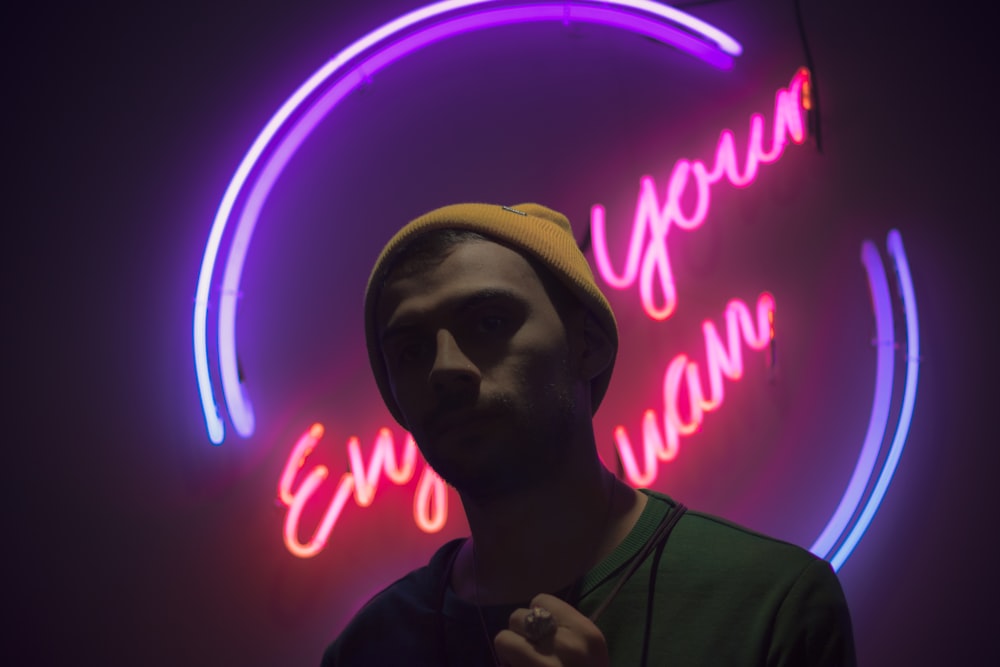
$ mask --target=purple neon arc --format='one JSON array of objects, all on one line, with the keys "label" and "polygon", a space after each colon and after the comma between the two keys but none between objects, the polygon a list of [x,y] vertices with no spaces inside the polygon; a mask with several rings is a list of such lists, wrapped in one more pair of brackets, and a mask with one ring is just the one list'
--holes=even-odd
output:
[{"label": "purple neon arc", "polygon": [[913,415],[919,369],[919,329],[915,295],[911,276],[900,233],[891,229],[887,239],[887,249],[895,267],[905,320],[907,360],[901,408],[890,446],[874,486],[862,505],[865,489],[871,484],[887,429],[892,392],[894,369],[895,339],[889,286],[884,266],[874,243],[866,240],[862,247],[862,260],[868,276],[876,324],[877,361],[876,366],[876,385],[870,421],[862,450],[847,489],[829,522],[810,549],[816,555],[828,559],[835,570],[839,570],[849,557],[868,528],[883,499],[905,445]]},{"label": "purple neon arc", "polygon": [[894,364],[893,349],[893,319],[890,294],[884,267],[874,242],[866,241],[862,246],[861,258],[868,277],[876,324],[876,345],[877,357],[874,395],[869,424],[861,451],[848,485],[837,508],[819,537],[809,550],[824,558],[829,555],[845,530],[860,504],[866,487],[872,476],[886,431],[892,394]]},{"label": "purple neon arc", "polygon": [[[226,432],[214,395],[208,359],[208,315],[211,281],[228,223],[238,215],[223,275],[219,309],[219,364],[225,402],[236,432],[246,438],[254,432],[254,415],[245,386],[240,382],[236,359],[235,320],[240,278],[255,225],[269,193],[285,166],[318,123],[350,92],[383,67],[427,45],[461,33],[494,26],[546,20],[600,24],[628,30],[675,46],[714,66],[726,68],[743,50],[737,41],[712,26],[674,8],[643,0],[607,0],[603,2],[504,2],[500,0],[447,0],[410,12],[372,31],[337,54],[297,89],[266,124],[238,166],[224,194],[212,224],[197,283],[194,312],[194,355],[199,393],[210,441],[220,445]],[[860,493],[870,482],[874,468],[869,440],[882,443],[888,418],[882,416],[886,390],[891,395],[891,363],[887,381],[880,348],[872,419],[858,468],[838,509],[814,547],[825,546],[824,558],[845,534],[850,533],[830,559],[836,569],[842,565],[865,532],[891,480],[908,434],[916,391],[918,338],[915,302],[907,264],[898,232],[890,233],[889,251],[896,265],[905,311],[909,356],[901,413],[886,462],[856,522],[850,523],[861,501]],[[891,313],[891,308],[884,303],[876,309],[876,319]],[[879,271],[885,273],[875,253]]]},{"label": "purple neon arc", "polygon": [[894,474],[905,445],[912,419],[918,381],[920,347],[917,305],[909,266],[899,230],[890,230],[887,239],[887,248],[895,266],[900,295],[903,305],[905,321],[906,371],[899,419],[883,466],[866,504],[843,543],[830,560],[832,566],[838,570],[848,558],[868,528],[883,499]]},{"label": "purple neon arc", "polygon": [[[603,2],[503,2],[499,0],[447,0],[405,14],[366,35],[336,55],[300,86],[265,125],[238,167],[223,196],[214,219],[199,272],[194,309],[194,354],[198,387],[210,441],[220,445],[226,432],[214,395],[208,359],[208,313],[212,277],[225,231],[237,208],[237,202],[244,202],[227,256],[219,302],[218,339],[220,375],[226,406],[236,432],[246,438],[254,432],[254,415],[246,388],[240,380],[236,358],[235,319],[242,269],[256,223],[269,192],[292,156],[320,121],[341,99],[375,72],[407,54],[448,37],[488,27],[545,20],[600,24],[627,30],[668,43],[715,66],[726,68],[743,49],[732,37],[705,22],[672,7],[645,0],[607,0]],[[261,157],[268,156],[262,167]],[[252,180],[249,193],[244,191]]]}]

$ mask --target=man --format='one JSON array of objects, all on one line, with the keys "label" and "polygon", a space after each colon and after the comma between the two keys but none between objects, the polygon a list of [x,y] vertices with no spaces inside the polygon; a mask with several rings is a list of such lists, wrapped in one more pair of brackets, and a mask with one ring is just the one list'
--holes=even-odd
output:
[{"label": "man", "polygon": [[591,420],[609,384],[618,344],[616,320],[562,214],[538,205],[461,204],[437,209],[409,223],[386,245],[371,274],[365,301],[366,342],[375,379],[390,412],[414,437],[427,462],[461,495],[472,537],[447,543],[430,561],[372,598],[326,652],[324,666],[445,665],[579,666],[694,665],[838,666],[855,664],[849,616],[840,586],[829,565],[799,548],[685,508],[662,494],[631,489],[601,465]]}]

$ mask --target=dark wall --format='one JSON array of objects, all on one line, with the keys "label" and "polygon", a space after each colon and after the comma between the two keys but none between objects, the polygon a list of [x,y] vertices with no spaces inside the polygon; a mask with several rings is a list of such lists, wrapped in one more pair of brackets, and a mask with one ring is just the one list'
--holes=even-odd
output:
[{"label": "dark wall", "polygon": [[[126,3],[39,9],[11,20],[4,117],[9,141],[5,259],[5,450],[9,627],[15,641],[0,653],[8,664],[313,664],[349,614],[371,592],[463,529],[456,519],[442,535],[423,537],[385,508],[345,517],[337,544],[309,561],[292,558],[282,544],[273,487],[290,445],[319,403],[371,399],[362,358],[339,362],[336,372],[358,378],[358,388],[331,394],[322,377],[300,375],[324,339],[355,350],[362,340],[347,288],[325,303],[269,285],[269,276],[293,274],[284,285],[359,280],[379,242],[378,234],[348,238],[352,259],[324,265],[308,235],[262,227],[255,244],[257,273],[246,278],[267,307],[247,308],[248,367],[269,380],[263,436],[212,448],[204,436],[190,357],[190,319],[196,274],[212,215],[233,169],[258,129],[298,83],[340,47],[419,2]],[[912,435],[884,504],[841,576],[853,612],[860,659],[866,665],[993,664],[1000,656],[991,635],[1000,623],[992,563],[999,455],[994,431],[996,355],[994,204],[997,148],[989,103],[995,61],[978,17],[891,3],[802,3],[821,96],[824,152],[803,146],[787,158],[795,176],[773,176],[751,208],[723,201],[753,230],[782,228],[781,235],[782,270],[805,285],[788,296],[804,312],[824,314],[820,301],[838,293],[840,257],[855,263],[859,241],[901,229],[914,271],[923,334],[921,378]],[[355,159],[358,172],[381,178],[346,183],[327,161],[274,195],[277,211],[297,211],[304,229],[320,230],[326,208],[294,209],[303,198],[335,198],[341,218],[364,219],[369,204],[399,219],[453,198],[555,199],[579,225],[598,196],[576,198],[567,182],[592,189],[607,181],[630,207],[637,177],[651,160],[627,127],[644,122],[640,107],[669,108],[668,121],[689,122],[683,104],[717,94],[698,136],[768,108],[769,98],[804,60],[791,1],[698,3],[689,10],[739,36],[747,51],[732,73],[692,76],[681,60],[669,84],[640,93],[629,85],[635,54],[627,44],[593,67],[622,88],[591,99],[526,95],[505,106],[521,125],[518,134],[487,135],[461,111],[437,128],[432,94],[445,94],[446,82],[426,80],[428,71],[469,76],[446,50],[401,68],[382,90],[399,90],[406,105],[370,104],[383,115],[330,145]],[[814,408],[838,426],[825,405],[854,405],[853,369],[826,348],[820,321],[812,344],[788,348],[813,370],[844,367]],[[516,45],[492,72],[510,91],[542,85],[517,67],[523,47]],[[543,130],[561,122],[594,123],[563,140]],[[408,505],[412,490],[382,489],[384,507]],[[467,44],[469,59],[505,48],[485,40]],[[325,309],[341,316],[296,320],[296,314]],[[684,142],[680,134],[664,130],[652,143]],[[460,136],[481,141],[469,162]],[[518,175],[484,186],[490,170]],[[542,145],[548,162],[511,156],[531,155]],[[394,544],[378,552],[363,548],[366,541]],[[288,354],[252,356],[285,345]],[[483,104],[478,90],[460,104]],[[429,92],[406,87],[409,74]],[[372,142],[377,126],[391,138]],[[375,112],[358,105],[356,120]],[[563,76],[590,77],[583,67]],[[611,157],[590,167],[593,154]]]}]

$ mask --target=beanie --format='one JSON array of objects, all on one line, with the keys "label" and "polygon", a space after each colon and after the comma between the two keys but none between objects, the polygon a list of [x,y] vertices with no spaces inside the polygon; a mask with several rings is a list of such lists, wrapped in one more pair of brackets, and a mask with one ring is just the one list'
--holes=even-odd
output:
[{"label": "beanie", "polygon": [[432,231],[449,229],[474,231],[523,253],[541,264],[575,296],[595,318],[612,346],[612,361],[591,383],[592,410],[596,411],[609,385],[618,348],[618,330],[613,312],[606,298],[597,286],[588,262],[576,243],[569,220],[561,213],[534,203],[519,204],[513,207],[479,203],[465,203],[446,206],[429,212],[408,223],[391,238],[377,259],[367,285],[364,308],[366,340],[370,363],[376,383],[386,405],[395,419],[405,426],[401,412],[394,399],[376,330],[376,307],[388,270],[394,265],[395,255],[418,237]]}]

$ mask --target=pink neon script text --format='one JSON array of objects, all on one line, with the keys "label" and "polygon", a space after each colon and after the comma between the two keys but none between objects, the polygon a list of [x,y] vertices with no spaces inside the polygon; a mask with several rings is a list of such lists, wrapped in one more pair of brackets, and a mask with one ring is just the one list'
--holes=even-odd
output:
[{"label": "pink neon script text", "polygon": [[[354,436],[348,440],[347,447],[351,472],[343,473],[321,519],[312,536],[305,543],[299,540],[299,525],[303,511],[329,474],[328,467],[321,465],[314,466],[295,487],[295,482],[307,459],[323,436],[324,426],[316,422],[298,439],[286,462],[278,486],[278,500],[288,508],[283,531],[285,545],[292,554],[304,558],[312,557],[322,551],[349,498],[353,495],[357,506],[368,507],[373,501],[382,475],[395,484],[402,485],[411,481],[415,472],[418,453],[412,435],[406,434],[401,460],[397,463],[393,434],[386,428],[379,429],[369,462],[365,464],[358,439]],[[413,518],[419,528],[428,533],[438,532],[447,522],[447,489],[442,479],[425,463],[416,488],[413,507]]]},{"label": "pink neon script text", "polygon": [[[737,166],[734,137],[729,129],[721,133],[711,171],[701,161],[680,159],[675,164],[668,183],[665,205],[660,205],[654,178],[647,176],[641,180],[625,268],[620,275],[613,268],[606,243],[604,206],[594,205],[591,212],[594,252],[598,271],[607,284],[618,289],[629,288],[638,278],[640,295],[645,312],[654,320],[666,320],[676,309],[676,293],[667,246],[667,236],[672,225],[691,230],[704,223],[710,204],[710,186],[724,177],[737,188],[749,185],[756,177],[759,165],[776,161],[789,141],[802,144],[806,137],[801,110],[807,107],[808,70],[801,68],[787,87],[777,91],[771,150],[763,150],[764,118],[758,113],[751,117],[747,155],[742,173]],[[704,390],[700,367],[685,354],[676,355],[664,370],[662,421],[651,407],[642,413],[642,457],[637,457],[625,426],[619,425],[614,429],[615,444],[627,478],[634,486],[649,486],[658,476],[659,463],[677,458],[680,437],[694,434],[702,425],[705,413],[718,409],[724,398],[723,377],[736,381],[743,375],[742,342],[755,351],[763,349],[774,342],[774,298],[763,292],[756,303],[756,329],[753,314],[745,303],[734,298],[726,307],[726,342],[709,319],[702,323],[705,344],[708,393]],[[419,457],[424,466],[417,484],[413,507],[414,522],[426,533],[438,532],[447,522],[447,487],[419,455],[413,437],[407,433],[398,463],[393,435],[386,427],[379,430],[367,465],[363,459],[358,438],[351,437],[347,444],[351,472],[343,473],[312,536],[303,543],[299,538],[299,524],[304,510],[330,475],[327,466],[317,465],[302,477],[301,469],[325,432],[317,422],[300,437],[289,455],[278,485],[278,500],[288,508],[284,526],[284,541],[290,553],[306,559],[323,550],[348,500],[353,496],[357,506],[368,507],[373,501],[381,476],[400,486],[412,480]],[[682,210],[681,201],[692,179],[696,189],[696,202],[690,214]],[[654,276],[658,276],[664,302],[659,306],[653,301]],[[686,414],[679,408],[685,392],[688,400]]]},{"label": "pink neon script text", "polygon": [[[757,176],[759,165],[774,162],[781,156],[789,140],[797,144],[805,142],[806,132],[802,111],[808,103],[804,98],[803,89],[808,90],[809,72],[801,67],[793,77],[789,85],[776,93],[771,149],[764,151],[764,117],[760,114],[752,114],[745,164],[741,172],[738,166],[733,132],[727,129],[722,131],[716,149],[714,166],[710,169],[700,160],[679,159],[674,165],[666,189],[666,202],[661,205],[655,180],[648,175],[641,178],[630,238],[623,271],[615,271],[608,248],[606,234],[606,212],[604,206],[596,204],[591,207],[591,225],[594,254],[599,274],[608,285],[617,289],[625,289],[633,285],[638,277],[641,302],[647,315],[655,320],[666,320],[676,309],[677,296],[667,244],[668,233],[674,225],[686,230],[696,229],[704,222],[709,210],[711,198],[711,186],[725,177],[733,186],[742,187],[749,185]],[[695,202],[690,211],[684,211],[681,202],[692,183],[695,189]],[[657,304],[654,297],[654,277],[658,282],[663,298],[662,304]]]},{"label": "pink neon script text", "polygon": [[[752,349],[761,350],[774,343],[774,299],[769,293],[762,293],[757,300],[755,329],[753,316],[745,303],[736,299],[730,301],[725,311],[726,337],[725,344],[713,323],[706,319],[701,326],[704,336],[709,389],[706,397],[698,364],[683,353],[675,356],[664,371],[662,431],[659,427],[656,412],[652,409],[644,410],[642,421],[642,464],[641,469],[626,428],[619,424],[614,430],[614,440],[627,478],[634,486],[650,486],[658,476],[659,463],[674,460],[678,454],[680,436],[695,433],[701,426],[705,413],[719,408],[724,398],[723,377],[738,381],[743,375],[741,339]],[[680,407],[682,390],[686,390],[688,401],[687,417],[682,416]]]}]

